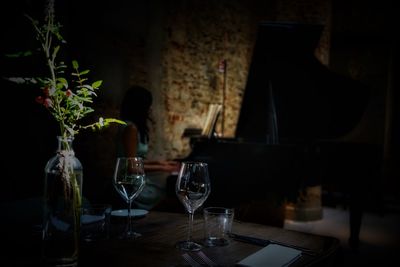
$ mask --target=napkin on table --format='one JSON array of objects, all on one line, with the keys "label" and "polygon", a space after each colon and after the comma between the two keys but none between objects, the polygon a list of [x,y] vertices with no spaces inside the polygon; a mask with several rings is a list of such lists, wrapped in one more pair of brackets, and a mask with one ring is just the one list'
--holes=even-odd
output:
[{"label": "napkin on table", "polygon": [[237,266],[250,267],[266,267],[264,266],[272,267],[276,267],[289,266],[293,262],[300,257],[302,252],[299,250],[279,245],[275,244],[270,244],[245,258],[236,264]]}]

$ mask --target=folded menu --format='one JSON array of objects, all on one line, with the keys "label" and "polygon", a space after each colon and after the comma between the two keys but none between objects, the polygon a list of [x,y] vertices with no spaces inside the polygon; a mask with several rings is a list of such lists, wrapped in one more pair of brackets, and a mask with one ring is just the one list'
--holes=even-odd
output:
[{"label": "folded menu", "polygon": [[273,267],[277,267],[288,266],[301,256],[301,251],[296,249],[274,244],[270,244],[245,258],[236,264],[237,266],[256,267],[266,267],[264,266]]}]

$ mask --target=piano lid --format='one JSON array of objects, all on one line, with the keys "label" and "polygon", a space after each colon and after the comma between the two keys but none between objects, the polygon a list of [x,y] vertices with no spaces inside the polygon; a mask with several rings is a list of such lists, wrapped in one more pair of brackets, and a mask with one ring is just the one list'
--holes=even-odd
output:
[{"label": "piano lid", "polygon": [[242,141],[255,141],[269,144],[284,143],[310,142],[316,139],[327,139],[339,137],[351,131],[361,118],[368,102],[368,89],[356,81],[332,72],[315,58],[314,51],[319,41],[323,29],[323,25],[315,25],[295,23],[264,22],[259,25],[257,38],[254,49],[235,136]]}]

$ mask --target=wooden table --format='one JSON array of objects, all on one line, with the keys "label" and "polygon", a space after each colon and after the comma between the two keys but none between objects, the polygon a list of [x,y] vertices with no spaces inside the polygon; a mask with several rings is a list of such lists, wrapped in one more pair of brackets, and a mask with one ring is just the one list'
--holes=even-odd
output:
[{"label": "wooden table", "polygon": [[[157,267],[188,266],[181,257],[184,252],[175,248],[175,242],[186,239],[188,228],[188,215],[181,213],[172,213],[152,211],[144,217],[133,220],[133,228],[143,235],[137,239],[130,241],[119,240],[115,238],[118,231],[123,229],[127,218],[112,217],[112,228],[113,234],[109,240],[90,242],[89,243],[82,241],[79,259],[79,267],[89,267],[94,266],[98,267],[141,266]],[[332,261],[339,246],[339,242],[336,238],[302,233],[264,225],[234,221],[232,231],[237,234],[247,235],[284,242],[288,244],[301,246],[317,252],[317,256],[303,256],[291,266],[306,266],[315,265],[326,266],[328,262]],[[2,234],[1,266],[40,266],[40,254],[41,244],[39,228],[26,224],[12,223],[0,228],[4,230]],[[233,266],[242,259],[263,247],[231,240],[228,246],[220,247],[205,247],[202,251],[221,266]],[[193,238],[201,241],[203,235],[203,221],[200,210],[195,215]]]},{"label": "wooden table", "polygon": [[[79,267],[89,266],[144,266],[155,267],[182,266],[186,264],[181,256],[184,252],[175,248],[175,242],[187,239],[188,219],[187,215],[179,213],[171,213],[151,211],[146,217],[135,220],[133,225],[135,230],[143,235],[134,241],[117,240],[113,238],[109,240],[82,244]],[[303,233],[262,225],[235,221],[232,227],[232,231],[238,234],[250,235],[266,239],[270,239],[311,249],[316,252],[317,256],[303,256],[291,266],[326,265],[326,261],[331,261],[339,246],[339,242],[336,238]],[[202,251],[221,266],[234,266],[238,261],[262,248],[256,245],[231,240],[229,245],[222,247],[205,247]],[[203,234],[203,222],[200,211],[195,217],[193,238],[201,241]],[[114,222],[112,226],[116,229],[119,225]]]}]

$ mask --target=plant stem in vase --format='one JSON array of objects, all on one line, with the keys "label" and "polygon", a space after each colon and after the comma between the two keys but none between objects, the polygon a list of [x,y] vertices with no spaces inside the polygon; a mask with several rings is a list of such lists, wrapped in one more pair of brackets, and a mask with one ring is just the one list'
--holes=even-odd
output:
[{"label": "plant stem in vase", "polygon": [[45,264],[49,264],[53,266],[77,266],[79,245],[80,222],[82,195],[82,166],[78,158],[75,157],[72,147],[73,138],[68,138],[58,137],[58,149],[56,155],[49,160],[45,168],[44,208],[43,229],[43,236],[42,257]]}]

